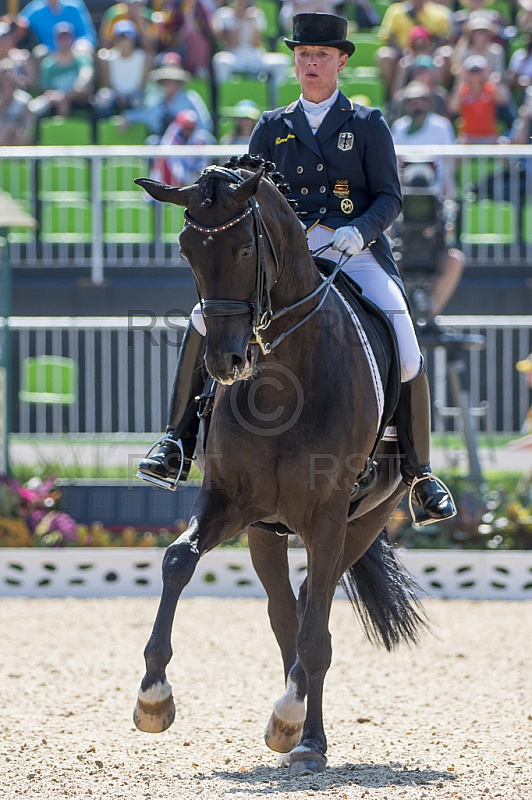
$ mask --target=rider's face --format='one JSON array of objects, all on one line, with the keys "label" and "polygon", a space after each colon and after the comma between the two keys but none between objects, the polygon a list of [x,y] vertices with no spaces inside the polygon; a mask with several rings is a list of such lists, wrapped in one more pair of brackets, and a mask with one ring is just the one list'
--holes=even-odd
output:
[{"label": "rider's face", "polygon": [[313,102],[320,102],[331,96],[337,88],[338,74],[344,69],[347,59],[347,54],[334,47],[298,45],[294,50],[294,64],[296,78],[302,89],[303,97]]}]

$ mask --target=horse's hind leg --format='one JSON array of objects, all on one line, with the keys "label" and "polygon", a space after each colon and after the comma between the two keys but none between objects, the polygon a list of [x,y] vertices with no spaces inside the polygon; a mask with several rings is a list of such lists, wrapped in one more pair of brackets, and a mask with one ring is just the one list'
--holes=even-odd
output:
[{"label": "horse's hind leg", "polygon": [[286,753],[293,749],[300,741],[305,715],[306,678],[304,672],[300,666],[296,677],[294,670],[297,654],[298,617],[296,607],[296,600],[290,583],[287,553],[287,539],[270,533],[263,533],[250,528],[248,535],[251,556],[254,567],[268,595],[268,611],[272,628],[282,654],[286,684],[286,691],[276,702],[265,732],[265,741],[269,748],[277,752]]},{"label": "horse's hind leg", "polygon": [[245,522],[230,513],[231,502],[226,496],[212,489],[208,491],[201,489],[193,508],[191,520],[187,529],[165,552],[162,568],[163,578],[163,588],[158,611],[151,636],[144,651],[146,673],[140,684],[137,701],[133,716],[136,727],[145,732],[157,733],[167,729],[175,720],[175,708],[171,686],[166,677],[166,667],[172,656],[171,633],[177,602],[184,588],[190,580],[201,555],[245,528]]}]

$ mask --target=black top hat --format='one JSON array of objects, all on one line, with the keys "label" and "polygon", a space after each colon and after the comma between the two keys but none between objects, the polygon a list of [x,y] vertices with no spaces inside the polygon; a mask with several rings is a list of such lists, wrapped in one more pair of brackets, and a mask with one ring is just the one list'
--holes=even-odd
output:
[{"label": "black top hat", "polygon": [[300,13],[293,17],[293,39],[283,38],[286,45],[293,50],[296,46],[303,45],[324,46],[335,47],[351,56],[355,50],[355,44],[346,39],[347,31],[347,19],[334,15],[317,12],[313,13]]}]

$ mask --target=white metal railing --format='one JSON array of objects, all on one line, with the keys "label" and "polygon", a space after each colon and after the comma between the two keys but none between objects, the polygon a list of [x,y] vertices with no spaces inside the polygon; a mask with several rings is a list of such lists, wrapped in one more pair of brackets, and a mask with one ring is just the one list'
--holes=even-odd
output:
[{"label": "white metal railing", "polygon": [[[228,156],[246,152],[243,146],[206,146],[50,147],[0,148],[0,186],[10,193],[38,219],[37,231],[13,235],[11,260],[14,266],[90,266],[93,282],[102,283],[106,265],[121,266],[175,263],[179,256],[178,235],[181,225],[177,212],[173,214],[160,204],[148,202],[144,193],[134,185],[133,178],[148,174],[156,157],[205,158],[207,162],[223,163]],[[459,211],[455,235],[470,264],[501,266],[531,264],[532,257],[532,145],[456,145],[432,147],[397,147],[398,158],[405,161],[440,161],[453,177]]]},{"label": "white metal railing", "polygon": [[[10,321],[13,366],[11,383],[12,431],[24,435],[33,434],[107,436],[124,433],[157,433],[165,428],[167,405],[178,355],[182,329],[186,321],[184,317],[174,316],[167,320],[146,316],[127,318],[12,317]],[[439,322],[459,332],[482,334],[486,340],[485,350],[464,351],[464,384],[470,393],[471,405],[475,407],[486,405],[484,424],[487,431],[512,433],[520,430],[532,400],[532,395],[522,375],[515,370],[515,363],[532,351],[532,316],[440,317]],[[67,357],[76,362],[78,374],[76,401],[68,406],[21,402],[18,395],[23,382],[23,366],[27,358],[43,355]],[[448,376],[446,350],[438,349],[428,354],[435,408],[447,408],[452,404]],[[458,424],[454,418],[446,421],[436,413],[434,419],[435,430],[443,430]]]}]

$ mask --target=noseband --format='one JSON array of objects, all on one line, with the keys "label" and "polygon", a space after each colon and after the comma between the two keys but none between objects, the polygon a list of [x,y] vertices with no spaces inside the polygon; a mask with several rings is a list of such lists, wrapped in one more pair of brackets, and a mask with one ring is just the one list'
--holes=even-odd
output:
[{"label": "noseband", "polygon": [[[265,239],[270,247],[277,272],[279,272],[279,261],[275,247],[270,234],[262,218],[258,201],[253,195],[248,201],[246,209],[240,214],[227,222],[215,227],[202,226],[192,220],[185,209],[184,216],[184,224],[203,234],[222,233],[236,225],[251,214],[253,218],[257,258],[255,288],[253,301],[228,300],[220,299],[200,300],[201,309],[204,317],[225,316],[252,314],[252,329],[253,335],[250,344],[258,344],[263,354],[268,354],[287,336],[298,328],[319,310],[324,302],[336,275],[346,259],[341,257],[332,274],[311,293],[290,306],[273,311],[265,266]],[[295,325],[277,336],[269,343],[263,341],[261,333],[274,321],[317,296],[322,290],[324,294],[319,303]],[[232,183],[243,183],[245,179],[235,171],[224,167],[210,166],[201,173],[196,183],[199,184],[212,176]],[[313,253],[316,255],[328,248],[328,244]]]}]

